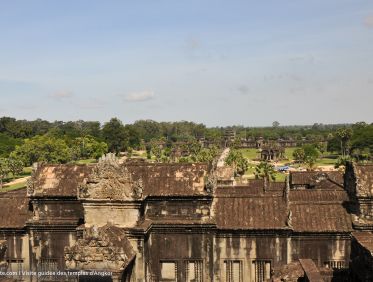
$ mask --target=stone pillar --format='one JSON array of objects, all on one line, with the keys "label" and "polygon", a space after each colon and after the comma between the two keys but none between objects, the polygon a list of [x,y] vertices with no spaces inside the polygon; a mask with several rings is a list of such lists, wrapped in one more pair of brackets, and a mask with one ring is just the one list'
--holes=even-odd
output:
[{"label": "stone pillar", "polygon": [[291,237],[289,237],[285,240],[287,240],[287,261],[286,263],[288,264],[292,262],[292,250]]}]

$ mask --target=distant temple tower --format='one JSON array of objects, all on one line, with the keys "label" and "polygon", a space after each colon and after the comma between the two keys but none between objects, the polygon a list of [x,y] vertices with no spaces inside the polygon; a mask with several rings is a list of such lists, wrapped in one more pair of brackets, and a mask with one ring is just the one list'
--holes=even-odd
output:
[{"label": "distant temple tower", "polygon": [[224,132],[223,138],[224,146],[225,147],[227,147],[235,141],[236,136],[236,132],[232,129],[226,129]]}]

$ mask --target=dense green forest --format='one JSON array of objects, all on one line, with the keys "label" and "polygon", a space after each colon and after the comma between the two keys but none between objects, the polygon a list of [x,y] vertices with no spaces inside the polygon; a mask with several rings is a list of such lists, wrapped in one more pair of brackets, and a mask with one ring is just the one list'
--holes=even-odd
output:
[{"label": "dense green forest", "polygon": [[39,119],[32,121],[20,120],[10,117],[1,117],[0,122],[0,157],[20,159],[26,166],[35,161],[42,161],[64,163],[73,160],[92,158],[96,158],[108,151],[112,152],[131,151],[136,148],[145,150],[148,145],[155,141],[161,141],[170,144],[181,141],[185,141],[190,143],[202,137],[211,141],[217,141],[224,137],[224,132],[228,129],[235,131],[237,139],[243,138],[250,139],[261,137],[268,139],[279,139],[308,140],[316,143],[320,141],[327,141],[327,151],[336,152],[344,156],[354,156],[361,159],[369,159],[373,152],[373,125],[362,122],[354,124],[344,124],[334,125],[316,124],[308,126],[280,126],[278,122],[274,122],[272,127],[250,127],[238,126],[209,128],[202,124],[184,121],[176,122],[158,122],[150,120],[140,120],[130,124],[124,124],[119,119],[114,118],[103,124],[96,121],[70,121],[66,122],[58,121],[51,122]]}]

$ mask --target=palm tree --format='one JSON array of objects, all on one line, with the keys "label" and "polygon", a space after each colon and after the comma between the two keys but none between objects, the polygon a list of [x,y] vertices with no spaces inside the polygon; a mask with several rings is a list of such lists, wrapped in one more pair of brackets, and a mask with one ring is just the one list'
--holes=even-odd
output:
[{"label": "palm tree", "polygon": [[235,172],[236,175],[240,176],[244,175],[247,169],[248,169],[248,165],[249,165],[247,160],[240,151],[233,149],[235,150],[231,150],[225,161],[226,164],[231,166],[234,168]]},{"label": "palm tree", "polygon": [[347,148],[348,142],[351,138],[353,133],[351,128],[342,128],[337,130],[336,134],[340,140],[341,144],[342,157],[345,157],[347,154]]},{"label": "palm tree", "polygon": [[265,161],[263,161],[255,167],[255,171],[254,174],[256,179],[264,179],[264,190],[266,190],[268,183],[270,180],[275,181],[276,177],[276,172],[273,165]]}]

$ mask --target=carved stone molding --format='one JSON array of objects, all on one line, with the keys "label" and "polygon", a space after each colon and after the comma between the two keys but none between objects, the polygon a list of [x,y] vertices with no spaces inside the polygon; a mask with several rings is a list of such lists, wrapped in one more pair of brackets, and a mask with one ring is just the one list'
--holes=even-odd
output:
[{"label": "carved stone molding", "polygon": [[32,196],[34,194],[35,188],[35,180],[33,176],[32,176],[28,179],[27,180],[27,194],[28,196]]},{"label": "carved stone molding", "polygon": [[131,246],[131,245],[125,234],[125,231],[117,227],[106,225],[106,226],[99,228],[95,226],[85,229],[83,233],[83,238],[77,240],[77,242],[72,247],[65,247],[64,256],[67,269],[102,269],[104,266],[107,270],[116,271],[123,271],[134,257],[135,253]]},{"label": "carved stone molding", "polygon": [[92,172],[87,179],[84,180],[83,183],[79,185],[78,190],[79,199],[88,199],[105,200],[109,199],[114,200],[138,200],[142,198],[143,194],[143,183],[141,179],[137,181],[133,181],[131,175],[125,165],[119,164],[118,159],[111,153],[100,159],[97,165],[93,168]]}]

